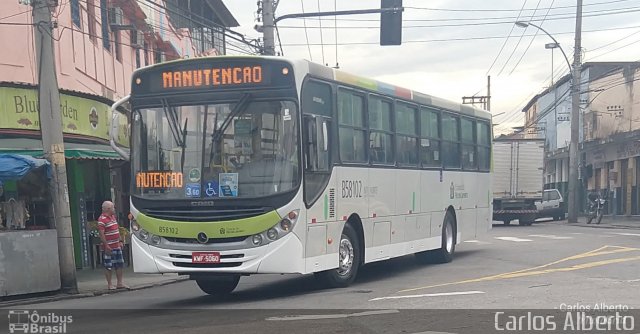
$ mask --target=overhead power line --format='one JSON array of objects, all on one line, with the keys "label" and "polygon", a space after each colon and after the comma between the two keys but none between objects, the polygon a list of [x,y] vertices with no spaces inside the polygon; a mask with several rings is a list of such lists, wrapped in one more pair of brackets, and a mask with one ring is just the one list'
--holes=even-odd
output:
[{"label": "overhead power line", "polygon": [[[474,40],[502,39],[507,36],[479,36],[477,37],[471,37],[449,38],[437,39],[417,40],[413,40],[403,41],[403,43],[419,43],[442,42],[467,41]],[[608,28],[604,29],[590,30],[583,30],[583,32],[594,32],[611,31],[620,30],[635,29],[640,28],[640,26],[629,26],[631,27]],[[337,45],[379,45],[379,42],[342,42]],[[298,46],[307,46],[307,44],[295,43],[291,43],[287,44],[283,44],[283,46],[293,47]],[[568,32],[554,32],[553,35],[564,35],[569,34],[573,35],[575,33],[572,31]],[[533,34],[525,34],[525,36],[536,36]],[[312,43],[309,45],[321,45],[316,43]]]},{"label": "overhead power line", "polygon": [[[514,24],[516,17],[508,17],[504,18],[495,18],[502,21],[486,22],[488,18],[474,19],[468,19],[471,20],[479,20],[482,22],[474,23],[460,23],[444,24],[422,25],[403,25],[403,29],[428,28],[456,27],[475,26],[497,25],[506,24]],[[584,14],[583,17],[595,17],[613,15],[620,15],[640,12],[640,6],[636,6],[623,9],[600,10],[591,12],[591,14]],[[533,22],[551,21],[568,20],[575,20],[575,14],[566,13],[568,14],[559,14],[544,16],[534,16],[528,21]],[[380,27],[379,25],[371,25],[367,26],[339,26],[340,29],[376,29]],[[282,28],[304,28],[301,26],[295,26],[290,25],[286,26],[279,26]],[[306,26],[309,28],[322,28],[319,26]],[[356,22],[353,19],[348,21]],[[331,29],[334,27],[327,27]]]},{"label": "overhead power line", "polygon": [[[487,8],[481,9],[478,8],[474,9],[450,9],[440,8],[418,7],[404,7],[406,8],[420,10],[435,11],[458,12],[514,12],[519,10],[513,9],[500,9],[502,8],[486,9]],[[614,0],[608,1],[588,4],[584,4],[583,7],[602,5],[624,2],[634,1],[636,0]],[[555,7],[551,6],[546,8],[526,9],[522,9],[525,11],[535,11],[539,9],[556,9],[575,8],[575,5],[569,5],[567,6],[559,6]]]},{"label": "overhead power line", "polygon": [[[516,26],[515,23],[512,26],[508,36],[505,39],[498,53],[494,59],[490,67],[487,71],[485,75],[489,75],[489,74],[496,62],[499,58],[503,51]],[[519,13],[518,14],[516,21],[519,21],[520,17],[521,14],[527,1],[525,0],[521,9]]]},{"label": "overhead power line", "polygon": [[[531,38],[530,42],[525,50],[513,68],[509,73],[510,76],[516,69],[521,62],[525,55],[526,55],[532,44],[535,39],[535,35],[533,38]],[[539,32],[538,28],[535,33],[536,33],[536,37],[537,36]],[[541,27],[543,22],[544,22],[544,18],[543,20],[540,24]],[[552,6],[554,1],[555,0],[552,0]],[[547,11],[547,15],[549,12],[550,11]]]}]

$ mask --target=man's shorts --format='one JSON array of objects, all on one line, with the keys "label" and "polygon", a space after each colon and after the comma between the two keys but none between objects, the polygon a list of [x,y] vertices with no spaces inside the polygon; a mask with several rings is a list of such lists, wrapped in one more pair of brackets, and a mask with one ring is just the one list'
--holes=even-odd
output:
[{"label": "man's shorts", "polygon": [[104,253],[104,265],[105,269],[110,270],[111,270],[115,267],[116,268],[122,268],[124,265],[124,261],[122,249],[118,248],[111,250],[111,254]]}]

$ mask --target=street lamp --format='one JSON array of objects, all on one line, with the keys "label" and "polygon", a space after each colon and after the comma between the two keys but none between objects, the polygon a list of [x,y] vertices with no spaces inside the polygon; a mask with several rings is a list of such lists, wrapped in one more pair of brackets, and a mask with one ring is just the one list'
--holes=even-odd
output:
[{"label": "street lamp", "polygon": [[560,46],[559,44],[554,42],[555,43],[549,43],[545,44],[545,49],[550,49],[552,50],[551,65],[551,70],[552,68],[551,75],[551,87],[553,87],[554,79],[554,54],[553,50],[556,48],[559,48]]},{"label": "street lamp", "polygon": [[542,31],[553,40],[555,44],[561,51],[564,57],[569,69],[569,73],[573,72],[572,71],[572,67],[564,51],[560,45],[554,37],[541,27],[529,22],[518,21],[515,23],[518,27],[525,28],[529,26],[532,26]]},{"label": "street lamp", "polygon": [[578,207],[578,156],[579,119],[580,69],[580,61],[579,57],[580,43],[581,11],[582,1],[578,0],[578,12],[576,22],[576,45],[574,49],[574,67],[572,67],[563,49],[554,37],[541,27],[529,22],[518,21],[514,23],[519,27],[524,28],[532,26],[540,30],[550,37],[562,52],[569,69],[569,73],[572,73],[571,92],[572,97],[571,118],[571,142],[569,148],[569,185],[568,208],[568,223],[577,223]]},{"label": "street lamp", "polygon": [[553,43],[549,43],[545,44],[545,49],[551,49],[552,56],[551,59],[551,83],[550,88],[553,88],[554,92],[554,121],[556,125],[558,121],[557,108],[558,101],[557,100],[557,89],[553,87],[554,85],[554,49],[556,48],[560,48],[560,47],[559,43],[555,42]]}]

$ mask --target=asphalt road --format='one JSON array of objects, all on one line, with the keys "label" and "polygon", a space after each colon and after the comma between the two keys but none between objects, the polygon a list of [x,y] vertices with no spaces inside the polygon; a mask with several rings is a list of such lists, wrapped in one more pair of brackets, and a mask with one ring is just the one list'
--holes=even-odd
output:
[{"label": "asphalt road", "polygon": [[[580,227],[551,222],[525,226],[510,226],[496,225],[487,237],[458,245],[453,263],[437,265],[420,265],[410,256],[364,266],[358,279],[352,286],[342,289],[320,289],[312,275],[271,275],[243,277],[236,291],[228,298],[221,300],[206,295],[191,281],[149,289],[96,297],[20,306],[24,309],[77,314],[74,330],[84,331],[137,332],[172,333],[177,330],[188,333],[233,332],[281,332],[285,329],[294,333],[346,332],[353,333],[419,333],[427,330],[446,333],[493,332],[495,311],[524,312],[530,309],[563,310],[597,310],[605,307],[619,310],[640,309],[640,230]],[[636,322],[640,327],[640,316]]]}]

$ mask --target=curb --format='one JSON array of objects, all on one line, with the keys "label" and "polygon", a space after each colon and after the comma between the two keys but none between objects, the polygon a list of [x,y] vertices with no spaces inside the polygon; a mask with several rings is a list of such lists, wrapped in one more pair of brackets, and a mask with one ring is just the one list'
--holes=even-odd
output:
[{"label": "curb", "polygon": [[114,290],[99,290],[74,294],[61,294],[63,293],[45,297],[35,297],[23,299],[19,299],[14,301],[0,302],[0,308],[30,304],[38,304],[61,301],[64,300],[77,299],[101,296],[128,292],[146,289],[178,283],[189,279],[188,277],[179,278],[160,282],[143,284],[132,287],[130,289]]},{"label": "curb", "polygon": [[572,224],[566,223],[563,225],[568,226],[572,226],[590,228],[599,228],[620,229],[640,229],[640,225],[636,226],[631,225],[611,224],[590,224],[582,223]]}]

